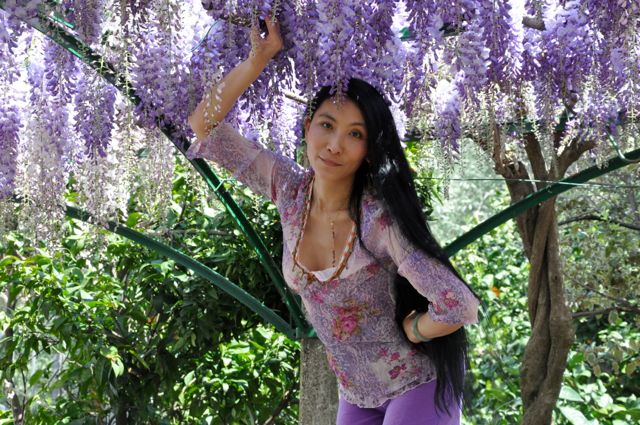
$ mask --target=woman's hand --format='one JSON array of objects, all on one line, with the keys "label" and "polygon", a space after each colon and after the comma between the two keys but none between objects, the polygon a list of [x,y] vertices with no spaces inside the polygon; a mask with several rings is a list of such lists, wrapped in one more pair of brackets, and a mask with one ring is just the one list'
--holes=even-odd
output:
[{"label": "woman's hand", "polygon": [[258,26],[252,28],[251,36],[252,52],[249,58],[236,66],[205,96],[188,119],[190,125],[198,139],[204,139],[215,125],[222,121],[242,93],[257,79],[268,63],[283,47],[279,24],[268,16],[266,23],[268,32],[266,37],[261,37]]},{"label": "woman's hand", "polygon": [[264,67],[283,47],[283,41],[280,32],[280,24],[269,15],[265,21],[267,29],[267,35],[263,38],[260,34],[260,30],[257,23],[252,26],[250,38],[252,47],[251,53],[249,59],[259,65]]}]

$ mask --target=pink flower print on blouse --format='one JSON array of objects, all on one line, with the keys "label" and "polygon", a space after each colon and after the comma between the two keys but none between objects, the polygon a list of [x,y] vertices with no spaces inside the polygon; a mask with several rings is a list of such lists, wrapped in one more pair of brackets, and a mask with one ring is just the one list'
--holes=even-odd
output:
[{"label": "pink flower print on blouse", "polygon": [[300,228],[300,221],[299,207],[292,202],[289,206],[284,209],[281,215],[281,221],[289,223],[289,226],[292,226],[294,228]]},{"label": "pink flower print on blouse", "polygon": [[406,363],[401,364],[403,365],[398,365],[393,368],[393,369],[389,371],[390,378],[392,379],[396,379],[401,373],[407,369]]},{"label": "pink flower print on blouse", "polygon": [[359,324],[363,316],[363,306],[351,304],[353,305],[334,307],[334,312],[337,314],[333,321],[332,332],[334,337],[339,341],[343,341],[360,332]]},{"label": "pink flower print on blouse", "polygon": [[375,210],[377,208],[377,204],[374,198],[372,197],[366,196],[362,198],[362,207],[363,211],[368,212]]},{"label": "pink flower print on blouse", "polygon": [[383,211],[380,215],[378,222],[382,229],[384,229],[392,225],[392,218],[388,211]]},{"label": "pink flower print on blouse", "polygon": [[460,302],[457,298],[456,294],[452,291],[450,290],[446,290],[448,291],[443,291],[442,295],[444,304],[450,309],[454,308],[460,304]]},{"label": "pink flower print on blouse", "polygon": [[337,287],[339,283],[339,279],[334,279],[328,282],[317,282],[312,288],[310,292],[310,299],[317,303],[322,304],[324,303],[324,298],[329,292]]},{"label": "pink flower print on blouse", "polygon": [[408,374],[415,377],[420,376],[422,369],[417,366],[417,362],[415,356],[418,350],[412,349],[407,352],[404,358],[399,351],[394,351],[392,352],[385,348],[378,351],[379,358],[391,369],[387,369],[387,372],[390,379],[394,380],[403,374]]},{"label": "pink flower print on blouse", "polygon": [[432,303],[433,310],[436,315],[440,315],[444,313],[445,309],[453,309],[461,304],[457,294],[453,291],[448,289],[444,290],[440,293],[440,301]]},{"label": "pink flower print on blouse", "polygon": [[380,264],[376,262],[374,262],[366,266],[366,268],[367,272],[374,275],[380,272],[381,268]]}]

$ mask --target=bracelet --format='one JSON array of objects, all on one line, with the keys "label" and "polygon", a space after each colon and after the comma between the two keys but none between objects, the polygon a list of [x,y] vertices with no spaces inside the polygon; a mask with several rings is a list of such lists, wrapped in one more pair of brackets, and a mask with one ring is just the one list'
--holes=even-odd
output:
[{"label": "bracelet", "polygon": [[419,312],[421,313],[416,313],[416,314],[412,322],[412,331],[414,338],[422,342],[428,342],[432,340],[432,338],[428,338],[421,335],[417,327],[419,318],[425,313],[423,312]]}]

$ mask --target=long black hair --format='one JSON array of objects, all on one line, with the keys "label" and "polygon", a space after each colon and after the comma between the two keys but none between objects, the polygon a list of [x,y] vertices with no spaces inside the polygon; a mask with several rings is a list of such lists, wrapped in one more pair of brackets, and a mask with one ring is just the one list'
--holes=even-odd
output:
[{"label": "long black hair", "polygon": [[[366,251],[370,252],[363,243],[361,232],[361,203],[365,188],[370,187],[377,198],[383,201],[407,240],[448,267],[462,281],[468,285],[452,265],[447,255],[431,233],[418,198],[408,162],[404,154],[392,114],[383,96],[372,86],[363,80],[351,78],[345,92],[337,95],[344,95],[358,106],[364,118],[367,131],[367,158],[356,172],[349,202],[349,213],[356,226],[359,243]],[[415,344],[416,348],[430,358],[436,368],[437,382],[435,401],[438,409],[448,411],[448,402],[454,400],[461,406],[464,402],[464,381],[468,360],[467,353],[468,345],[465,331],[462,327],[456,331],[426,343]],[[395,319],[401,329],[403,320],[412,310],[425,311],[429,310],[429,301],[417,292],[407,279],[396,273],[395,281],[396,301]],[[305,116],[310,119],[323,102],[337,94],[329,85],[320,89],[308,106]]]}]

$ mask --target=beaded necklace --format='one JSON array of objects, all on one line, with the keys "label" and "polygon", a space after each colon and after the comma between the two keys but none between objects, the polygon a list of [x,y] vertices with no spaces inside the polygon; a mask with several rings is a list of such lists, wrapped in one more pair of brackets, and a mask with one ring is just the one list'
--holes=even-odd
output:
[{"label": "beaded necklace", "polygon": [[[310,210],[313,184],[316,176],[313,176],[308,185],[303,210],[303,218],[295,244],[293,254],[293,267],[298,266],[309,282],[313,281],[317,281],[321,283],[328,282],[336,278],[346,266],[347,261],[353,250],[356,233],[356,227],[354,222],[352,228],[347,240],[347,243],[339,261],[339,265],[328,279],[324,281],[319,280],[314,273],[308,270],[302,265],[300,264],[298,247],[303,236]],[[333,240],[335,236],[333,233],[333,223],[331,223]],[[335,250],[334,252],[334,265],[335,263]]]}]

